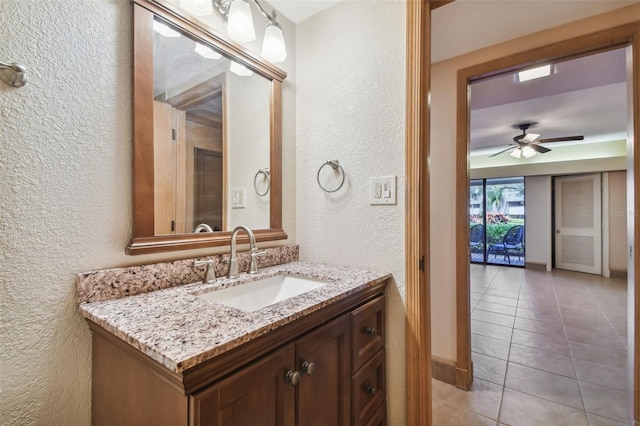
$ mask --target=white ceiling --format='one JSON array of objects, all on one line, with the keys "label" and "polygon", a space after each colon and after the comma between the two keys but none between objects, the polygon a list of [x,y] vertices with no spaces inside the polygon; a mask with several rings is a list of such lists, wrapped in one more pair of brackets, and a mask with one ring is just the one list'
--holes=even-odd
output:
[{"label": "white ceiling", "polygon": [[316,14],[338,3],[343,0],[269,0],[269,3],[278,10],[278,12],[285,16],[295,24],[299,23]]},{"label": "white ceiling", "polygon": [[[548,77],[524,83],[516,83],[513,73],[471,84],[471,107],[470,134],[472,155],[489,155],[505,148],[521,131],[517,128],[517,124],[536,123],[527,132],[541,134],[541,139],[583,135],[586,140],[578,142],[562,142],[563,146],[571,143],[585,145],[594,142],[621,140],[626,138],[627,118],[627,87],[624,49],[618,49],[555,64],[556,73]],[[551,157],[553,153],[546,153],[544,157]],[[550,148],[558,144],[545,144]]]},{"label": "white ceiling", "polygon": [[583,0],[561,1],[537,0],[457,0],[433,11],[432,18],[432,62],[435,63],[503,42],[575,21],[640,2],[640,0],[607,0],[587,1]]}]

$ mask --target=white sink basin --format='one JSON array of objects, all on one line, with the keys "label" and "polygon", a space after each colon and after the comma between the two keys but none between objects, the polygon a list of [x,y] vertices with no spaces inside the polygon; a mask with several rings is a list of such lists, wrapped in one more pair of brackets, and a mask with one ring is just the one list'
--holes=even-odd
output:
[{"label": "white sink basin", "polygon": [[203,299],[223,304],[242,310],[252,312],[301,294],[306,293],[325,286],[328,282],[313,279],[284,275],[274,276],[224,289],[197,295]]}]

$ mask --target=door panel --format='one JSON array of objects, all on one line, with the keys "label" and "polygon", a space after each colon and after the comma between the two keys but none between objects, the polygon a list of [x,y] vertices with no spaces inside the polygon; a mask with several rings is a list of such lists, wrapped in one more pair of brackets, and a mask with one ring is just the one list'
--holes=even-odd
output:
[{"label": "door panel", "polygon": [[555,183],[555,258],[556,268],[601,275],[602,269],[601,200],[601,174],[596,174],[556,178]]},{"label": "door panel", "polygon": [[227,378],[220,383],[193,395],[190,400],[190,410],[191,424],[196,425],[219,426],[227,425],[240,426],[294,426],[294,388],[285,381],[286,372],[293,366],[292,361],[294,353],[293,345],[288,345],[282,349],[264,357]]},{"label": "door panel", "polygon": [[[302,377],[298,386],[298,411],[297,416],[299,425],[304,426],[345,426],[350,424],[350,397],[351,393],[350,384],[350,315],[345,315],[307,335],[296,342],[296,352],[297,368],[302,372]],[[311,376],[304,372],[303,365],[305,361],[315,364]]]}]

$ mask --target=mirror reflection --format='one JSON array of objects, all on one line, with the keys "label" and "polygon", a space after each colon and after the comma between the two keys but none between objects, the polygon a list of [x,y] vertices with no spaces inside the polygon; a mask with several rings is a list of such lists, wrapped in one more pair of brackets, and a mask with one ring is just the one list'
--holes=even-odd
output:
[{"label": "mirror reflection", "polygon": [[271,82],[237,62],[230,60],[213,47],[191,38],[188,34],[156,17],[154,23],[153,53],[154,105],[153,110],[154,140],[154,232],[156,236],[197,232],[229,231],[240,223],[256,229],[269,228],[270,100]]}]

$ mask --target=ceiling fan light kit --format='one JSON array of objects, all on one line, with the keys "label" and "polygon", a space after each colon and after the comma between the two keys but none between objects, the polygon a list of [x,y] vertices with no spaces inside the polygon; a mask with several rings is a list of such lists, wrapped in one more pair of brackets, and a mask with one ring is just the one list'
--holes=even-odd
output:
[{"label": "ceiling fan light kit", "polygon": [[510,155],[515,158],[531,158],[537,153],[543,154],[551,151],[552,150],[539,144],[543,143],[552,142],[577,141],[584,140],[584,135],[576,136],[560,137],[544,139],[538,139],[540,135],[526,132],[531,127],[538,123],[523,123],[514,126],[522,131],[522,133],[514,137],[512,142],[509,147],[491,155],[488,157],[494,157],[503,153],[513,150]]}]

